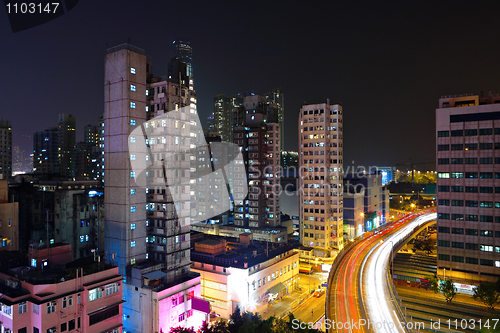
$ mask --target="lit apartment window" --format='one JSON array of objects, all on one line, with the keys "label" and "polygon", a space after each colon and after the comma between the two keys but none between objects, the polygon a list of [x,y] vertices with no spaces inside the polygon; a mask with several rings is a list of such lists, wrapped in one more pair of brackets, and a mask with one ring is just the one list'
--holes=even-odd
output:
[{"label": "lit apartment window", "polygon": [[149,254],[147,252],[146,254],[146,259],[150,258],[149,257]]},{"label": "lit apartment window", "polygon": [[135,126],[136,124],[136,123],[135,119],[131,119],[130,121],[130,125]]},{"label": "lit apartment window", "polygon": [[48,314],[52,313],[56,311],[56,302],[54,301],[55,302],[51,302],[47,303],[47,314]]},{"label": "lit apartment window", "polygon": [[[146,89],[146,96],[149,96],[149,91],[150,90]],[[146,106],[146,108],[147,108],[147,107]],[[146,109],[146,111],[147,111],[147,110]]]},{"label": "lit apartment window", "polygon": [[130,85],[130,90],[132,91],[136,91],[136,86],[134,85]]},{"label": "lit apartment window", "polygon": [[134,102],[130,102],[130,108],[136,108],[136,103]]},{"label": "lit apartment window", "polygon": [[130,193],[131,195],[135,195],[135,189],[130,189]]},{"label": "lit apartment window", "polygon": [[136,74],[136,69],[132,67],[130,69],[130,73],[132,74]]},{"label": "lit apartment window", "polygon": [[131,225],[131,230],[134,230],[136,228],[136,224],[134,223],[132,224]]},{"label": "lit apartment window", "polygon": [[131,212],[135,212],[136,210],[136,206],[131,206],[130,210]]},{"label": "lit apartment window", "polygon": [[131,171],[130,176],[132,178],[134,178],[136,174],[135,171]]},{"label": "lit apartment window", "polygon": [[103,293],[101,289],[102,288],[95,288],[91,290],[89,290],[89,301],[93,301],[103,297]]},{"label": "lit apartment window", "polygon": [[136,245],[136,241],[131,241],[130,245],[131,247],[135,247]]},{"label": "lit apartment window", "polygon": [[136,142],[136,138],[134,137],[130,137],[130,141],[131,143],[135,143]]},{"label": "lit apartment window", "polygon": [[133,257],[131,260],[131,265],[134,265],[136,261],[135,257],[134,259]]},{"label": "lit apartment window", "polygon": [[105,286],[105,295],[108,296],[119,292],[119,288],[118,283],[112,283]]},{"label": "lit apartment window", "polygon": [[135,154],[131,154],[130,157],[131,160],[135,160],[136,159],[136,155]]},{"label": "lit apartment window", "polygon": [[27,302],[25,301],[26,302],[22,302],[18,304],[18,314],[22,314],[27,312]]},{"label": "lit apartment window", "polygon": [[80,242],[84,242],[84,238],[85,239],[83,235],[81,236],[80,237]]}]

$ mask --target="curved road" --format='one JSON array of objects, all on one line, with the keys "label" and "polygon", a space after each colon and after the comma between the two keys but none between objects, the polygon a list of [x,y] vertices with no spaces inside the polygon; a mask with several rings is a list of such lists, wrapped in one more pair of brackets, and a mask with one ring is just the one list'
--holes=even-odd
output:
[{"label": "curved road", "polygon": [[[328,317],[332,326],[329,332],[366,332],[375,331],[388,332],[392,331],[388,326],[377,331],[376,320],[388,320],[393,314],[387,314],[390,298],[387,300],[385,295],[389,295],[388,290],[383,289],[388,285],[379,279],[386,276],[379,274],[386,272],[386,267],[392,246],[390,242],[396,244],[396,238],[389,238],[395,235],[400,239],[404,237],[406,232],[412,231],[419,219],[414,218],[421,214],[412,214],[387,226],[383,229],[375,232],[369,233],[346,254],[339,263],[328,290],[331,313]],[[389,239],[384,244],[383,239]],[[360,298],[360,293],[365,296]],[[384,250],[379,253],[378,249]],[[363,301],[365,306],[360,305]]]}]

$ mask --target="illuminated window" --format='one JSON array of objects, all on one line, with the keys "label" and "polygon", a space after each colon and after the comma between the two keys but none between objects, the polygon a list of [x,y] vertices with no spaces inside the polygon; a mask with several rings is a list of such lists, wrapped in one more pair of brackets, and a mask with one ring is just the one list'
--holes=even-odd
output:
[{"label": "illuminated window", "polygon": [[130,246],[133,247],[137,246],[136,245],[136,241],[131,241],[131,242]]},{"label": "illuminated window", "polygon": [[136,108],[136,103],[134,102],[130,102],[130,108]]},{"label": "illuminated window", "polygon": [[131,260],[131,265],[134,265],[136,261],[135,257],[134,259],[133,257]]},{"label": "illuminated window", "polygon": [[135,126],[136,124],[136,123],[135,119],[131,119],[130,121],[130,125]]},{"label": "illuminated window", "polygon": [[131,171],[130,176],[132,178],[134,178],[136,174],[135,171]]},{"label": "illuminated window", "polygon": [[131,154],[130,157],[131,160],[135,160],[136,159],[136,155],[135,154]]},{"label": "illuminated window", "polygon": [[135,143],[136,142],[136,138],[134,137],[130,137],[130,141],[131,143]]},{"label": "illuminated window", "polygon": [[132,224],[131,225],[131,230],[134,230],[136,228],[136,224],[134,223]]},{"label": "illuminated window", "polygon": [[135,195],[135,189],[130,189],[130,193],[131,195]]},{"label": "illuminated window", "polygon": [[132,74],[136,74],[136,69],[132,67],[130,69],[130,73]]},{"label": "illuminated window", "polygon": [[135,212],[136,210],[136,206],[131,206],[130,210],[131,212]]},{"label": "illuminated window", "polygon": [[136,86],[134,85],[130,85],[130,90],[132,91],[136,91]]}]

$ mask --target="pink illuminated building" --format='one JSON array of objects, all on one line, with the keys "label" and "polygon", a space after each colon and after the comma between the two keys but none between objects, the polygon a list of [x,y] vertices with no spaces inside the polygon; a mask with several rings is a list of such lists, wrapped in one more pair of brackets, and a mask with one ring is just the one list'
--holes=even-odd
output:
[{"label": "pink illuminated building", "polygon": [[[81,260],[64,265],[55,265],[51,269],[49,263],[43,270],[24,266],[0,272],[0,311],[1,333],[21,332],[95,332],[118,333],[122,332],[122,278],[118,272],[118,268],[102,264],[98,267],[97,263],[89,264]],[[77,268],[83,264],[85,268]]]}]

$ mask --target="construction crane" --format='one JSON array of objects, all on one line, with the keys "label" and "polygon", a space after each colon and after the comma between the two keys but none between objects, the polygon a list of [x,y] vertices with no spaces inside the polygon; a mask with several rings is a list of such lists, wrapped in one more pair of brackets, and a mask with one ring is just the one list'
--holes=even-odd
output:
[{"label": "construction crane", "polygon": [[414,184],[414,178],[415,166],[418,165],[434,164],[434,162],[426,162],[414,163],[411,158],[409,158],[410,162],[410,163],[405,164],[399,163],[401,164],[396,164],[396,166],[403,166],[410,167],[412,174],[412,187]]}]

